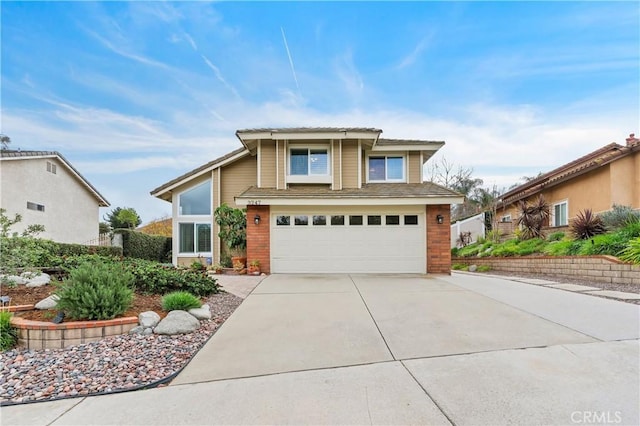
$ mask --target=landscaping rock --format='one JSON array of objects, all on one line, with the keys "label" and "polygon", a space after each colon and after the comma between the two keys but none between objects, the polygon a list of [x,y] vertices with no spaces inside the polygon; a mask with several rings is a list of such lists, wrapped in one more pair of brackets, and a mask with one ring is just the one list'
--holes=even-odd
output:
[{"label": "landscaping rock", "polygon": [[188,312],[189,314],[193,315],[196,319],[201,320],[206,320],[211,319],[211,311],[209,305],[204,304],[206,305],[203,305],[199,308],[190,309]]},{"label": "landscaping rock", "polygon": [[191,333],[199,328],[200,322],[193,316],[186,311],[176,310],[177,311],[172,311],[155,327],[154,332],[156,334],[170,335]]},{"label": "landscaping rock", "polygon": [[35,308],[41,310],[54,309],[57,305],[59,298],[57,295],[54,294],[42,300],[35,304]]},{"label": "landscaping rock", "polygon": [[468,271],[471,272],[476,272],[477,270],[477,265],[471,265],[468,267]]},{"label": "landscaping rock", "polygon": [[23,285],[27,283],[27,280],[21,277],[22,276],[11,275],[7,276],[3,275],[0,278],[1,278],[8,283],[12,283],[18,285]]},{"label": "landscaping rock", "polygon": [[129,331],[129,334],[142,334],[145,329],[145,328],[141,326],[137,326],[133,328]]},{"label": "landscaping rock", "polygon": [[160,315],[153,311],[145,311],[147,312],[140,313],[138,317],[140,326],[144,328],[152,328],[158,325],[160,321]]},{"label": "landscaping rock", "polygon": [[39,274],[28,272],[26,272],[21,275],[22,278],[26,280],[26,287],[40,287],[46,285],[50,283],[51,279],[49,275],[45,273],[39,273]]}]

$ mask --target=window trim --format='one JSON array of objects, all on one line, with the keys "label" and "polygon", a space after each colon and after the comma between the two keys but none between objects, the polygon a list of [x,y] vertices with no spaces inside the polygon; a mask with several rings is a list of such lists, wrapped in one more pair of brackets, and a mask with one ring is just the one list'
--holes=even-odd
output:
[{"label": "window trim", "polygon": [[30,210],[38,212],[45,212],[45,206],[42,204],[37,203],[29,201],[27,201],[27,209]]},{"label": "window trim", "polygon": [[[286,183],[332,183],[332,160],[331,145],[327,143],[325,144],[289,144],[287,147],[287,163]],[[307,149],[308,163],[307,175],[291,175],[291,150],[303,150]],[[311,155],[310,150],[326,150],[327,156],[327,169],[326,174],[310,174],[311,166],[310,161]]]},{"label": "window trim", "polygon": [[[366,157],[366,175],[367,183],[407,183],[407,155],[399,153],[398,154],[388,153],[379,153],[369,152]],[[371,157],[376,158],[384,157],[385,161],[385,180],[378,180],[370,179],[370,161]],[[403,163],[402,168],[402,179],[388,179],[387,176],[388,167],[387,166],[387,160],[390,158],[402,158]]]},{"label": "window trim", "polygon": [[[212,217],[213,213],[213,184],[212,179],[207,179],[186,189],[177,194],[177,215],[181,217]],[[209,198],[209,213],[205,214],[183,214],[181,211],[181,199],[183,195],[205,184],[208,182],[210,191]]]},{"label": "window trim", "polygon": [[506,214],[508,215],[503,215],[501,218],[501,222],[504,223],[508,223],[512,222],[512,215],[510,214]]},{"label": "window trim", "polygon": [[[551,221],[551,227],[561,227],[568,226],[569,224],[569,218],[568,211],[569,213],[568,203],[568,199],[566,199],[552,204]],[[556,206],[560,206],[562,205],[566,205],[565,209],[566,209],[565,213],[566,223],[562,224],[556,224],[556,216],[555,209],[556,211]]]},{"label": "window trim", "polygon": [[[196,221],[178,221],[177,224],[177,238],[177,246],[179,255],[188,255],[208,257],[212,257],[214,243],[213,236],[213,226],[211,222],[203,221],[198,222]],[[194,251],[190,252],[186,252],[181,250],[181,224],[189,225],[193,225],[193,237]],[[209,237],[210,243],[210,251],[198,251],[198,225],[208,225],[210,228],[210,233]]]}]

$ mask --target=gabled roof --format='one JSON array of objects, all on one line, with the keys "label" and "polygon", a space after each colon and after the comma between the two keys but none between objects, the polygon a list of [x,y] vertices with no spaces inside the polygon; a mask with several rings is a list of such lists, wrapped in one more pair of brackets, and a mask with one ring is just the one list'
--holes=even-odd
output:
[{"label": "gabled roof", "polygon": [[458,203],[463,201],[464,197],[460,194],[449,189],[431,182],[424,183],[379,183],[363,184],[361,188],[347,188],[340,190],[333,190],[327,186],[300,186],[282,190],[271,188],[259,188],[252,186],[236,197],[236,202],[244,200],[257,199],[269,200],[272,205],[274,200],[307,200],[322,199],[324,203],[338,204],[340,200],[348,200],[349,203],[359,200],[376,199],[376,204],[385,204],[384,200],[407,200],[407,204],[416,203],[416,199],[428,200],[433,199],[440,203],[444,200],[448,203]]},{"label": "gabled roof", "polygon": [[640,141],[632,136],[633,137],[627,140],[627,146],[623,146],[616,143],[611,143],[579,158],[550,171],[519,186],[513,189],[508,191],[502,195],[502,204],[506,205],[530,196],[535,194],[545,189],[556,185],[608,164],[628,155],[632,152],[636,151],[640,149]]},{"label": "gabled roof", "polygon": [[201,175],[243,156],[249,154],[249,152],[246,148],[242,147],[209,162],[172,180],[154,189],[149,193],[153,196],[167,200],[170,200],[171,190],[176,187],[184,183],[188,180]]},{"label": "gabled roof", "polygon": [[34,151],[12,150],[0,150],[0,160],[10,161],[13,160],[24,160],[48,158],[57,158],[80,182],[84,186],[89,190],[99,202],[99,206],[104,207],[109,207],[110,204],[89,181],[84,178],[80,172],[71,165],[71,163],[66,160],[66,158],[56,151]]},{"label": "gabled roof", "polygon": [[359,127],[292,127],[290,128],[257,128],[237,130],[236,134],[241,133],[239,134],[263,133],[267,132],[272,133],[320,133],[343,132],[361,132],[382,133],[382,129]]}]

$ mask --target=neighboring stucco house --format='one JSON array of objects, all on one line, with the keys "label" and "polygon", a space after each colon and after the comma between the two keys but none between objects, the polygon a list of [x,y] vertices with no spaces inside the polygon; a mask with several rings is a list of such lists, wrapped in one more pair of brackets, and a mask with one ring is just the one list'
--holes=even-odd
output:
[{"label": "neighboring stucco house", "polygon": [[580,211],[590,209],[597,214],[611,209],[614,204],[629,206],[635,209],[640,209],[640,141],[632,133],[624,146],[616,143],[612,143],[538,177],[503,194],[497,213],[499,221],[505,224],[516,220],[518,216],[518,201],[523,200],[532,201],[541,193],[550,205],[550,219],[547,225],[551,228],[567,227]]},{"label": "neighboring stucco house", "polygon": [[39,237],[65,243],[88,243],[98,238],[99,228],[99,207],[107,207],[111,204],[58,152],[3,150],[0,153],[0,207],[5,208],[8,216],[12,218],[17,213],[22,216],[22,221],[12,227],[12,231],[22,232],[28,225],[39,224],[45,226],[45,231]]},{"label": "neighboring stucco house", "polygon": [[270,273],[337,272],[371,272],[450,273],[450,204],[463,202],[462,196],[445,188],[423,180],[423,164],[445,143],[419,140],[393,140],[380,138],[381,130],[370,128],[282,128],[240,130],[236,132],[242,147],[152,190],[151,195],[173,203],[173,263],[188,264],[198,256],[211,257],[215,263],[220,259],[221,245],[212,212],[222,204],[247,208],[247,258],[260,260],[262,271]]}]

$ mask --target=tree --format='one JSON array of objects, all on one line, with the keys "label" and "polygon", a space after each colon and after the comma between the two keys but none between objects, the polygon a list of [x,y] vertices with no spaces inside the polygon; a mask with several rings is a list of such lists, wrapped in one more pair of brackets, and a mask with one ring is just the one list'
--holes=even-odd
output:
[{"label": "tree", "polygon": [[[12,232],[10,235],[10,228],[14,225],[22,221],[22,217],[20,214],[16,213],[13,219],[9,218],[6,214],[6,209],[0,207],[0,237],[6,238],[10,236],[14,237],[18,236],[18,232]],[[34,224],[27,226],[19,236],[25,237],[34,237],[41,233],[45,231],[45,226],[38,224]]]},{"label": "tree", "polygon": [[11,141],[10,137],[4,134],[0,134],[0,139],[1,149],[3,150],[7,150]]},{"label": "tree", "polygon": [[139,231],[147,234],[154,235],[159,235],[167,237],[172,237],[172,220],[170,216],[165,216],[158,219],[153,220],[139,229]]},{"label": "tree", "polygon": [[246,249],[246,227],[247,227],[245,210],[233,208],[224,203],[214,211],[215,222],[221,227],[218,235],[225,243],[230,250],[232,254],[241,257]]},{"label": "tree", "polygon": [[128,229],[133,229],[140,225],[142,221],[137,213],[134,208],[124,207],[125,208],[117,207],[105,216],[104,219],[106,221],[110,224],[112,230],[125,228]]},{"label": "tree", "polygon": [[111,231],[111,228],[109,223],[105,222],[99,222],[99,233],[100,235],[107,234]]}]

